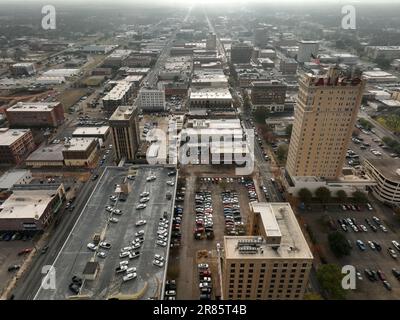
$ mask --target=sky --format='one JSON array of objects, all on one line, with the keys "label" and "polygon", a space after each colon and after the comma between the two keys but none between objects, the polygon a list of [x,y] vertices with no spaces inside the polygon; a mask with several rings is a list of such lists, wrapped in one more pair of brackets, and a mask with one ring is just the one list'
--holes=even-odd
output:
[{"label": "sky", "polygon": [[275,4],[282,3],[303,4],[307,4],[316,3],[320,5],[324,3],[329,4],[346,4],[357,3],[364,4],[400,3],[400,0],[154,0],[150,1],[142,0],[67,0],[69,1],[63,0],[0,0],[0,5],[1,3],[20,2],[28,2],[33,3],[37,2],[50,4],[55,3],[77,3],[75,4],[84,3],[97,3],[101,2],[106,3],[121,3],[128,4],[143,3],[166,4],[172,5],[175,4],[188,4],[192,3],[199,4],[232,4],[261,3],[270,3]]}]

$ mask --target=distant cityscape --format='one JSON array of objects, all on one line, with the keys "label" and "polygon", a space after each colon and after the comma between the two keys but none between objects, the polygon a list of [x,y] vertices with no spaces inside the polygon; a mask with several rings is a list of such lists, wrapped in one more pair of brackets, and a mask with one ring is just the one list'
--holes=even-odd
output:
[{"label": "distant cityscape", "polygon": [[25,6],[19,1],[0,4],[0,257],[0,292],[2,300],[398,300],[400,296],[400,38],[399,3],[361,2],[346,6],[334,1],[320,5],[242,1],[207,3],[201,1],[149,4],[104,1],[95,5],[57,2],[46,6],[34,1]]}]

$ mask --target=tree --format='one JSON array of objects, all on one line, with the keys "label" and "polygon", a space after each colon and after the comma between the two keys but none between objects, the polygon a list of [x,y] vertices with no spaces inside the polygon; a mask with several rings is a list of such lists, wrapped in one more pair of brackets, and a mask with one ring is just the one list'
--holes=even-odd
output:
[{"label": "tree", "polygon": [[340,257],[349,255],[351,251],[351,248],[347,240],[343,234],[339,232],[335,231],[337,232],[333,232],[328,235],[328,239],[330,248],[335,255],[336,256],[340,258]]},{"label": "tree", "polygon": [[277,157],[279,161],[284,161],[286,159],[288,151],[288,145],[284,144],[280,144],[277,150]]},{"label": "tree", "polygon": [[265,119],[268,117],[269,113],[269,111],[265,108],[259,107],[255,109],[253,113],[254,120],[258,123],[263,124],[265,123]]},{"label": "tree", "polygon": [[326,203],[329,202],[330,198],[331,198],[331,194],[330,190],[325,187],[320,187],[315,191],[315,195],[318,200],[322,203]]},{"label": "tree", "polygon": [[347,199],[347,195],[345,191],[343,190],[339,190],[336,192],[336,196],[340,202],[345,202]]},{"label": "tree", "polygon": [[366,129],[369,130],[375,127],[374,126],[370,121],[369,121],[363,118],[361,118],[358,120],[361,126]]},{"label": "tree", "polygon": [[333,299],[345,299],[346,295],[346,290],[344,290],[341,284],[342,278],[343,276],[339,267],[339,266],[332,264],[325,264],[320,266],[317,272],[317,278],[321,286],[329,295]]},{"label": "tree", "polygon": [[307,203],[311,202],[312,198],[312,192],[308,189],[307,188],[303,188],[299,190],[298,195],[298,196],[302,202]]},{"label": "tree", "polygon": [[354,201],[358,203],[366,203],[368,200],[366,194],[364,192],[357,190],[358,191],[354,191],[352,194]]},{"label": "tree", "polygon": [[293,127],[293,126],[294,125],[290,124],[286,126],[285,131],[286,135],[291,136],[292,131]]}]

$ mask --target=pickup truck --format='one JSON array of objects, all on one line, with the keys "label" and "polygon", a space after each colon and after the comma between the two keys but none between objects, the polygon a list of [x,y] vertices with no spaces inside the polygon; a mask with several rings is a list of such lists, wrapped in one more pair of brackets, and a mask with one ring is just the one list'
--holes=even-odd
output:
[{"label": "pickup truck", "polygon": [[96,245],[98,245],[101,239],[101,238],[100,234],[94,234],[93,239],[93,243]]}]

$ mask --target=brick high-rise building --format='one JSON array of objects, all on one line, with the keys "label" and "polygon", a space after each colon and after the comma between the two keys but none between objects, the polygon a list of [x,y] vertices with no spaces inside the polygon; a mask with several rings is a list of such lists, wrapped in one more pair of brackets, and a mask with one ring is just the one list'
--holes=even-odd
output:
[{"label": "brick high-rise building", "polygon": [[112,133],[116,155],[118,161],[124,158],[128,161],[134,160],[140,142],[139,133],[139,126],[137,122],[138,110],[136,106],[119,106],[115,111],[109,119],[109,123],[112,129]]},{"label": "brick high-rise building", "polygon": [[366,82],[358,76],[345,76],[337,66],[332,66],[326,75],[303,74],[299,81],[299,89],[295,111],[295,117],[288,154],[286,168],[290,176],[306,177],[310,176],[323,178],[327,180],[333,180],[339,177],[342,171],[348,146],[356,120]]},{"label": "brick high-rise building", "polygon": [[250,231],[253,236],[224,236],[222,275],[222,285],[223,299],[244,300],[298,300],[302,299],[306,288],[313,260],[313,256],[311,252],[289,203],[251,203]]}]

